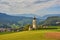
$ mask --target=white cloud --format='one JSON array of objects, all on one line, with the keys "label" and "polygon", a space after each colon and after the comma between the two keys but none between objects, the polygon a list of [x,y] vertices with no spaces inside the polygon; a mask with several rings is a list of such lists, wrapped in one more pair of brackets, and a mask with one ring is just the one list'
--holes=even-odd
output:
[{"label": "white cloud", "polygon": [[52,5],[56,5],[56,4],[60,5],[60,1],[58,0],[40,0],[40,1],[40,2],[36,4],[33,4],[38,1],[39,1],[39,0],[1,0],[0,3],[0,12],[13,13],[33,13],[37,12],[37,11],[42,9],[51,7]]}]

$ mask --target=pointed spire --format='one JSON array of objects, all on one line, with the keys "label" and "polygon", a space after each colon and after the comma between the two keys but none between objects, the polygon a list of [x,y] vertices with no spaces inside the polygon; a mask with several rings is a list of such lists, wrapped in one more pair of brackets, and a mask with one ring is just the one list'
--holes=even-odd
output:
[{"label": "pointed spire", "polygon": [[36,19],[35,15],[33,19],[35,20]]}]

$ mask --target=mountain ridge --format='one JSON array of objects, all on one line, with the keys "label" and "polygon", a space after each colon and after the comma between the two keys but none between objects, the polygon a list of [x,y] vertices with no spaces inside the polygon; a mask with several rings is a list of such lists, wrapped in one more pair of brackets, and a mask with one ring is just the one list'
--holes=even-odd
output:
[{"label": "mountain ridge", "polygon": [[[7,24],[5,25],[10,24],[14,24],[18,25],[23,26],[27,24],[31,24],[32,26],[32,23],[33,17],[20,16],[14,16],[3,13],[0,13],[0,24]],[[48,16],[49,18],[49,15],[46,16],[41,17],[37,18],[36,17],[37,23],[37,24],[41,25],[40,24],[42,20],[44,24],[44,22],[47,18]],[[52,16],[54,15],[50,15],[50,18]],[[55,14],[54,16],[56,16]],[[58,15],[57,14],[57,16],[58,16]],[[60,18],[60,15],[59,16]],[[45,17],[46,17],[46,18],[45,19]],[[53,18],[52,17],[52,19],[53,19]]]},{"label": "mountain ridge", "polygon": [[60,14],[49,14],[42,16],[37,15],[33,14],[17,14],[13,16],[21,16],[28,17],[32,17],[36,16],[36,18],[43,19],[47,19],[48,17],[55,16],[60,16]]}]

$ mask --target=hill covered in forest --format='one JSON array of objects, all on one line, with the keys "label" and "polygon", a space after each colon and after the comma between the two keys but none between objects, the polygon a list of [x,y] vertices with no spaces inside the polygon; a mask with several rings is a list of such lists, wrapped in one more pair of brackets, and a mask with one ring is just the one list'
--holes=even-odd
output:
[{"label": "hill covered in forest", "polygon": [[[3,13],[0,13],[0,25],[10,25],[15,24],[21,26],[28,25],[26,24],[31,24],[32,25],[33,16],[35,15],[30,14],[28,18],[28,15],[23,15],[23,14],[20,16],[14,16]],[[37,24],[39,25],[43,24],[50,25],[55,25],[57,23],[55,22],[60,22],[60,14],[55,15],[51,14],[53,15],[46,15],[42,17],[41,17],[37,15],[36,14],[37,18]],[[31,17],[30,18],[30,16],[31,16]]]}]

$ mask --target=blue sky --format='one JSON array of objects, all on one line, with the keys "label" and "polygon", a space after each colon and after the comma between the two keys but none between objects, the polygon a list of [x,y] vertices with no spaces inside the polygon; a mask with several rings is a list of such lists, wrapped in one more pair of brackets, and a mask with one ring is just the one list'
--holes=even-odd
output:
[{"label": "blue sky", "polygon": [[48,14],[60,14],[60,0],[0,0],[0,12],[10,14],[10,15],[17,14],[31,14],[29,13],[38,15],[42,16]]}]

